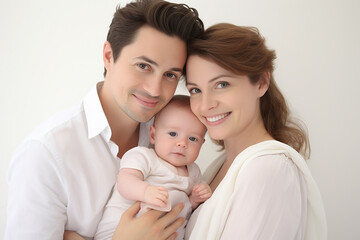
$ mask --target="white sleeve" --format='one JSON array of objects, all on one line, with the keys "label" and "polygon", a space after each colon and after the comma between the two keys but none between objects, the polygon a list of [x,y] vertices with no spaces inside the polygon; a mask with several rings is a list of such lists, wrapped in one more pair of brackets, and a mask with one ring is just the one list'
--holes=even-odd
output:
[{"label": "white sleeve", "polygon": [[25,239],[33,240],[44,239],[63,239],[64,230],[67,219],[66,214],[66,202],[67,196],[63,183],[59,167],[59,163],[43,144],[37,141],[31,141],[22,146],[14,156],[11,162],[7,178],[9,187],[8,196],[7,223],[5,237],[6,240]]},{"label": "white sleeve", "polygon": [[250,240],[254,239],[261,240],[286,240],[302,238],[306,223],[306,193],[303,176],[293,162],[282,155],[269,155],[252,160],[245,168],[242,174],[239,175],[237,187],[235,190],[235,199],[225,226],[221,239],[245,239]]}]

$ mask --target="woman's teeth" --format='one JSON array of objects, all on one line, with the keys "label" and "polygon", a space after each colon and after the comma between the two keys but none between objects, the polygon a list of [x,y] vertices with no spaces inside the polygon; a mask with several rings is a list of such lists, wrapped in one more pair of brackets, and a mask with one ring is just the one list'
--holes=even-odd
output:
[{"label": "woman's teeth", "polygon": [[206,117],[207,121],[211,122],[215,122],[223,118],[224,118],[230,114],[231,113],[224,113],[226,114],[222,114],[214,117]]}]

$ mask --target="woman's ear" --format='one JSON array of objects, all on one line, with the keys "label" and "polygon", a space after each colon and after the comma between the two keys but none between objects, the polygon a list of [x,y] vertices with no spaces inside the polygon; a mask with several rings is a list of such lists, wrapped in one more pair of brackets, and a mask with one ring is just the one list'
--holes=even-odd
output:
[{"label": "woman's ear", "polygon": [[150,127],[150,142],[151,144],[155,144],[155,127],[156,126],[152,125]]},{"label": "woman's ear", "polygon": [[263,73],[262,73],[258,82],[258,97],[260,98],[265,94],[269,87],[270,83],[270,79],[271,77],[270,72],[265,72]]},{"label": "woman's ear", "polygon": [[108,71],[111,69],[111,64],[113,61],[113,54],[110,42],[106,41],[104,44],[103,51],[103,56],[104,66],[107,72]]}]

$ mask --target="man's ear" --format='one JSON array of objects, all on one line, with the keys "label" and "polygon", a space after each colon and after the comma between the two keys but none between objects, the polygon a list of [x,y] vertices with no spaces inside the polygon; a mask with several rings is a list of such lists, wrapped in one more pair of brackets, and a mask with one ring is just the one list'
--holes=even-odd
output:
[{"label": "man's ear", "polygon": [[111,68],[111,64],[113,61],[113,54],[110,42],[106,41],[104,44],[103,51],[103,56],[104,66],[107,71],[109,71]]},{"label": "man's ear", "polygon": [[155,144],[155,127],[156,126],[152,125],[150,127],[150,142],[151,144]]},{"label": "man's ear", "polygon": [[260,98],[265,94],[269,87],[270,83],[270,72],[265,72],[263,73],[262,73],[258,82],[258,97]]}]

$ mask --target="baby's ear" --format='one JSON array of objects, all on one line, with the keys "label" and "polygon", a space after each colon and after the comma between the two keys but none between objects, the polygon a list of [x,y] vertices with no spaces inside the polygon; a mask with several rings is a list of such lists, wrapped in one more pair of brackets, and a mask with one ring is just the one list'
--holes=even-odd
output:
[{"label": "baby's ear", "polygon": [[270,72],[265,72],[263,73],[262,73],[258,82],[258,97],[260,98],[265,94],[269,87],[270,83]]},{"label": "baby's ear", "polygon": [[202,144],[206,143],[205,142],[205,139],[204,137]]},{"label": "baby's ear", "polygon": [[151,144],[155,144],[155,127],[156,126],[152,125],[150,127],[150,142]]}]

